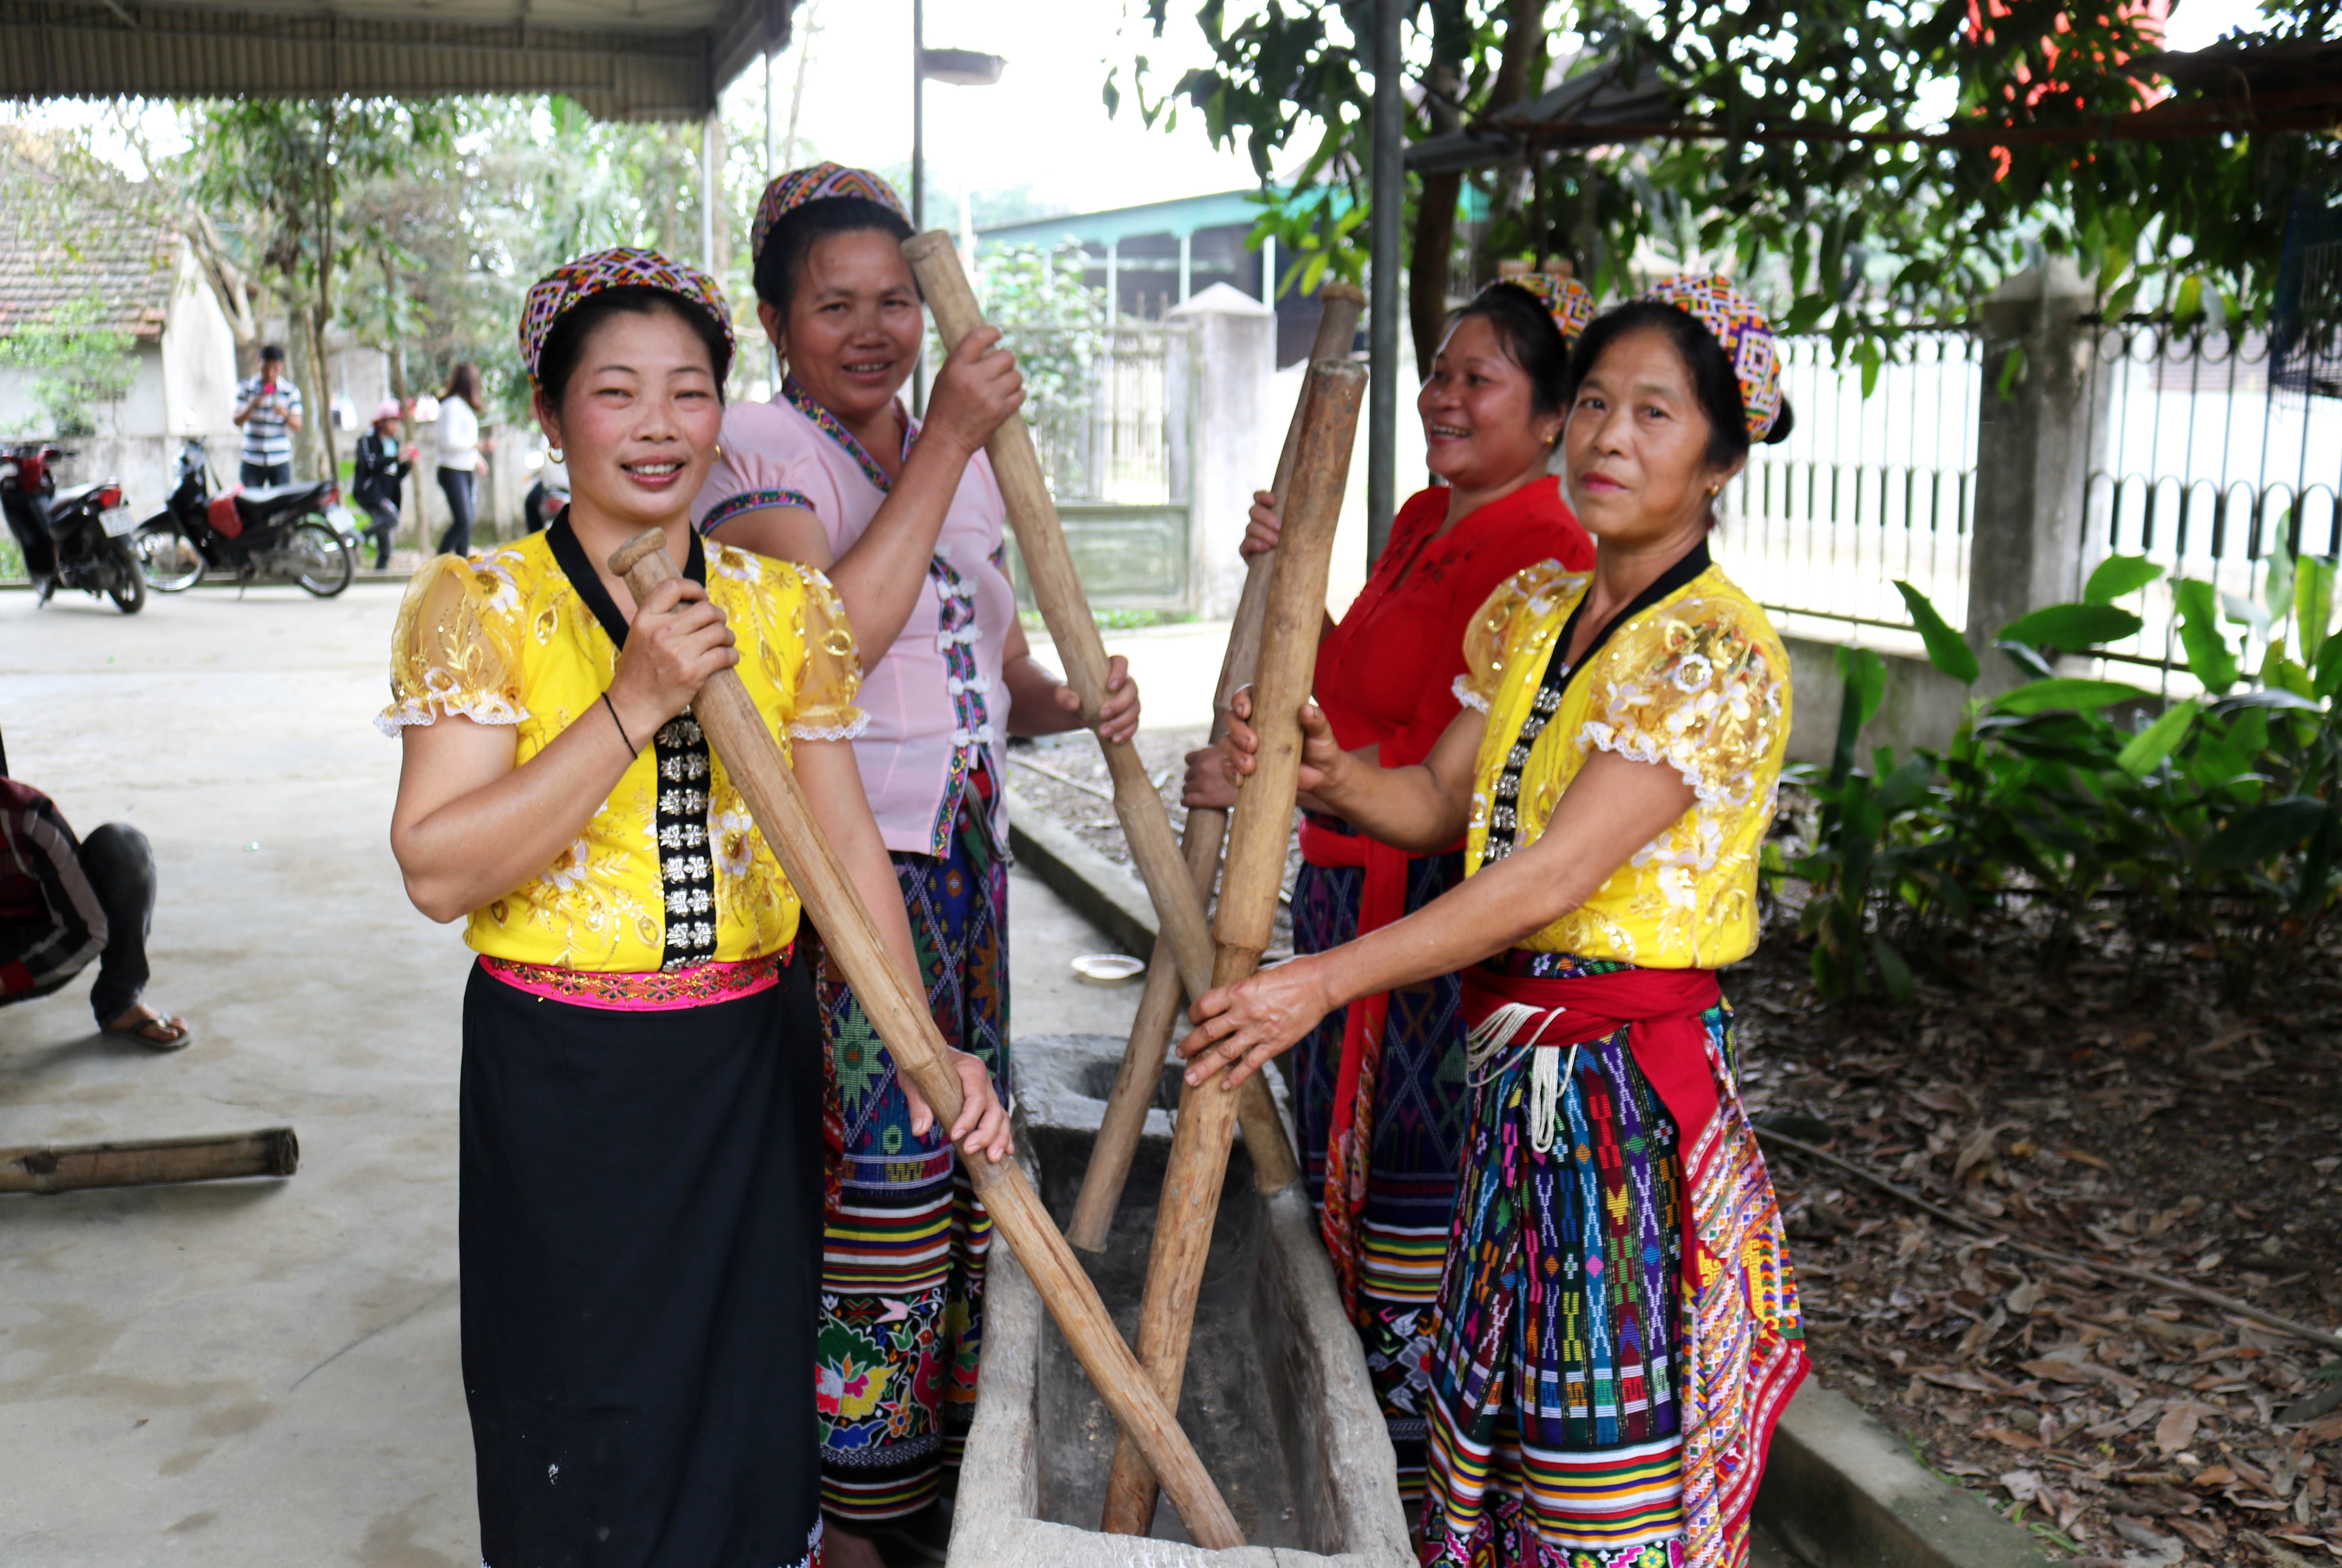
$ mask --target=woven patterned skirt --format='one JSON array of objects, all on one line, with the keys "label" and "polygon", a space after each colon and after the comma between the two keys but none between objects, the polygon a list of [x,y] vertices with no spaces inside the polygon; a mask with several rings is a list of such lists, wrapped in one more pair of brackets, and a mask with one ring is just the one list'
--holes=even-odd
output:
[{"label": "woven patterned skirt", "polygon": [[[816,1395],[822,1424],[822,1507],[844,1523],[875,1523],[915,1513],[937,1497],[945,1464],[955,1464],[974,1410],[981,1344],[983,1285],[992,1223],[958,1166],[942,1124],[916,1135],[895,1064],[834,962],[824,957],[818,986],[832,1080],[828,1134],[836,1177],[825,1240]],[[1005,1101],[1009,1091],[1006,862],[993,843],[985,793],[971,787],[956,819],[949,857],[893,854],[933,1017],[946,1044],[984,1060]]]},{"label": "woven patterned skirt", "polygon": [[[1432,1319],[1469,1119],[1460,983],[1452,975],[1391,995],[1378,1070],[1366,1091],[1373,1101],[1367,1189],[1359,1238],[1359,1297],[1355,1312],[1371,1378],[1396,1456],[1402,1498],[1411,1511],[1423,1495]],[[1298,1043],[1291,1058],[1296,1111],[1312,1209],[1320,1208],[1346,1010],[1336,1010]],[[1321,952],[1356,937],[1366,873],[1363,869],[1302,865],[1292,905],[1296,952]],[[1459,852],[1415,859],[1408,867],[1406,910],[1412,913],[1463,880]]]},{"label": "woven patterned skirt", "polygon": [[[1474,1093],[1467,1152],[1436,1313],[1424,1563],[1468,1568],[1672,1568],[1682,1561],[1685,1529],[1679,1347],[1684,1190],[1677,1127],[1642,1073],[1621,1030],[1580,1047],[1562,1093],[1560,1123],[1550,1150],[1538,1151],[1529,1132],[1532,1051],[1505,1064]],[[1625,966],[1516,952],[1506,960],[1542,978],[1598,973]],[[1728,1052],[1728,1012],[1718,1007],[1701,1020]]]}]

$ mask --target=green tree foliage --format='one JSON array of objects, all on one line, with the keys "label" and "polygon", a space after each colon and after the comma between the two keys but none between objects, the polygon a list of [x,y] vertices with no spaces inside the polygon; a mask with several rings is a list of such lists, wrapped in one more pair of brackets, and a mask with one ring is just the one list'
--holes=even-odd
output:
[{"label": "green tree foliage", "polygon": [[[2336,564],[2273,557],[2260,601],[2230,600],[2217,617],[2207,608],[2187,642],[2187,667],[2204,693],[2166,705],[2126,683],[2044,675],[1971,708],[1947,749],[1859,755],[1858,733],[1883,692],[1884,665],[1867,650],[1841,650],[1845,699],[1837,755],[1829,769],[1794,769],[1817,805],[1799,851],[1768,846],[1768,872],[1807,883],[1801,929],[1813,941],[1812,973],[1827,996],[1879,988],[1907,997],[1917,955],[1943,955],[1953,931],[1987,920],[2027,920],[2042,937],[2042,962],[2059,962],[2087,921],[2126,928],[2135,958],[2177,950],[2214,961],[2232,1000],[2301,970],[2342,908],[2342,634],[2334,629]],[[2117,557],[2097,568],[2083,602],[2037,610],[2002,630],[1998,644],[2027,670],[2136,632],[2138,618],[2108,603],[2161,575],[2141,558]],[[1979,673],[1965,642],[1927,638],[1937,669],[1967,685]],[[2210,584],[2180,581],[2180,602],[2210,603]],[[2254,649],[2258,665],[2244,690],[2234,690]],[[1926,598],[1898,583],[1917,613]]]},{"label": "green tree foliage", "polygon": [[317,467],[328,474],[338,470],[328,394],[326,333],[335,320],[341,280],[381,237],[369,223],[351,221],[345,197],[357,182],[394,175],[445,143],[453,123],[444,106],[385,99],[252,99],[208,104],[195,122],[194,147],[186,159],[200,199],[242,220],[251,269],[266,276],[286,305],[294,330],[295,367],[307,411],[303,441],[323,457]]},{"label": "green tree foliage", "polygon": [[45,417],[42,426],[27,433],[82,437],[96,434],[95,409],[125,397],[135,380],[137,366],[132,337],[100,325],[108,314],[103,301],[89,297],[58,307],[45,322],[21,326],[0,343],[0,363],[25,372],[31,394]]},{"label": "green tree foliage", "polygon": [[[1933,4],[1839,0],[1753,7],[1732,0],[1659,0],[1628,8],[1606,0],[1408,0],[1408,138],[1436,136],[1602,60],[1652,74],[1679,96],[1677,123],[1705,133],[1596,147],[1546,147],[1516,166],[1471,175],[1493,211],[1488,254],[1570,256],[1602,294],[1626,288],[1637,256],[1724,266],[1753,283],[1791,331],[1820,327],[1874,345],[1895,321],[1964,318],[1973,300],[2007,271],[2043,253],[2074,256],[2097,279],[2109,314],[2150,303],[2186,315],[2218,303],[2234,322],[2266,317],[2291,193],[2342,176],[2335,140],[2298,131],[2133,140],[2097,139],[2105,121],[2162,101],[2162,113],[2187,113],[2206,91],[2157,74],[2157,28],[2143,7],[2074,8],[2058,0],[1937,0]],[[1265,183],[1278,164],[1304,154],[1296,186],[1262,226],[1286,245],[1324,226],[1326,182],[1346,187],[1342,216],[1355,226],[1367,191],[1370,0],[1274,0],[1241,8],[1205,0],[1196,16],[1216,57],[1153,96],[1144,55],[1129,67],[1140,110],[1151,123],[1172,124],[1185,103],[1222,145],[1246,146]],[[1434,288],[1445,289],[1456,186],[1437,176],[1416,181],[1410,291],[1419,353]],[[2253,43],[2329,39],[2337,34],[2337,0],[2271,11]],[[1172,0],[1149,0],[1158,35]],[[1109,107],[1122,96],[1119,68],[1106,84]]]}]

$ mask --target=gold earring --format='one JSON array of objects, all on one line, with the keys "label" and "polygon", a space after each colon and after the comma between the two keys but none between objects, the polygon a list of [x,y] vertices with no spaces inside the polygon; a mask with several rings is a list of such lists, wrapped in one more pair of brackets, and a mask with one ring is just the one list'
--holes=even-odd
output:
[{"label": "gold earring", "polygon": [[548,461],[555,465],[563,465],[565,461],[564,450],[556,446],[547,447],[546,456]]},{"label": "gold earring", "polygon": [[715,460],[722,461],[725,456],[720,442],[715,445],[713,454]]},{"label": "gold earring", "polygon": [[1707,496],[1712,499],[1720,495],[1721,485],[1711,485],[1707,490]]}]

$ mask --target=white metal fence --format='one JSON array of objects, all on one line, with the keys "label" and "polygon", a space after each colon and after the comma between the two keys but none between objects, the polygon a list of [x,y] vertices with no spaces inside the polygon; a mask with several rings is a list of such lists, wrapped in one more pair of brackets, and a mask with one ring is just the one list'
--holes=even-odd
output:
[{"label": "white metal fence", "polygon": [[1778,445],[1757,447],[1728,495],[1715,551],[1736,582],[1769,608],[1857,623],[1907,627],[1909,615],[1892,580],[1909,580],[1957,627],[1965,622],[1981,373],[1977,343],[1970,334],[1956,330],[1917,330],[1901,337],[1866,397],[1861,367],[1839,363],[1826,337],[1785,338],[1783,387],[1793,412],[1792,434]]},{"label": "white metal fence", "polygon": [[[2084,438],[2097,457],[2086,478],[2086,545],[2072,576],[2075,592],[2107,554],[2142,554],[2166,568],[2165,578],[2124,602],[2145,620],[2139,634],[2105,650],[2115,662],[2171,669],[2181,665],[2172,582],[2182,577],[2211,581],[2239,613],[2262,593],[2272,555],[2342,555],[2342,397],[2272,385],[2267,338],[2136,321],[2093,327],[2095,351]],[[1716,552],[1736,579],[1771,608],[1859,625],[1909,626],[1896,578],[1917,586],[1953,626],[1965,626],[1977,475],[1978,414],[1987,367],[1973,333],[1946,328],[1906,335],[1866,397],[1858,364],[1838,364],[1826,337],[1785,339],[1785,388],[1797,416],[1792,437],[1777,447],[1759,447],[1731,491]]]},{"label": "white metal fence", "polygon": [[2258,599],[2274,554],[2334,556],[2342,551],[2342,517],[2336,499],[2342,482],[2342,398],[2272,386],[2267,339],[2257,331],[2233,340],[2223,331],[2177,331],[2151,321],[2105,326],[2097,335],[2094,370],[2105,389],[2104,460],[2088,478],[2089,565],[2111,553],[2143,555],[2166,568],[2166,577],[2125,603],[2146,620],[2138,635],[2105,650],[2110,659],[2170,668],[2182,664],[2171,583],[2180,577],[2207,580],[2241,605]]}]

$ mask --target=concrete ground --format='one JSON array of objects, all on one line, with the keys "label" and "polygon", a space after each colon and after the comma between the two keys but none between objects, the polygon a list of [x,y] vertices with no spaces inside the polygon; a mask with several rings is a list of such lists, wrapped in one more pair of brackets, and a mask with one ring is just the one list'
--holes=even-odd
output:
[{"label": "concrete ground", "polygon": [[[150,1000],[193,1020],[194,1043],[166,1056],[94,1032],[85,985],[0,1012],[0,1145],[295,1126],[303,1143],[301,1172],[287,1181],[0,1199],[0,1560],[15,1568],[154,1563],[439,1568],[477,1563],[468,1432],[459,1385],[455,1236],[459,999],[468,957],[454,930],[432,925],[405,903],[385,839],[399,749],[375,732],[397,588],[362,584],[332,602],[278,588],[155,597],[133,618],[75,596],[36,610],[28,592],[0,592],[0,725],[13,773],[51,793],[76,828],[132,822],[154,840],[161,881]],[[1019,875],[1013,894],[1014,1034],[1127,1032],[1138,990],[1098,990],[1071,980],[1070,959],[1107,945],[1040,883]]]}]

